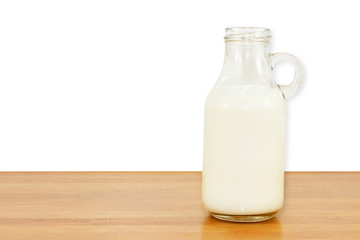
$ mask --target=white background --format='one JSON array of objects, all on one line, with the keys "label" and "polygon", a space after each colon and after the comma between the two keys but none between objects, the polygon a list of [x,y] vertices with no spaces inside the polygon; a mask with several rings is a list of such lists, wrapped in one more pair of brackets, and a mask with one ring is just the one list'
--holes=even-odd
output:
[{"label": "white background", "polygon": [[[61,1],[0,1],[0,150],[1,170],[201,170],[202,156],[203,109],[206,96],[220,74],[224,51],[224,28],[231,26],[262,26],[272,29],[272,52],[282,51],[292,53],[301,59],[306,71],[306,78],[298,95],[287,101],[288,113],[286,170],[360,170],[360,33],[359,29],[360,17],[356,1],[209,1]],[[291,78],[291,72],[285,65],[276,71],[281,79]]]}]

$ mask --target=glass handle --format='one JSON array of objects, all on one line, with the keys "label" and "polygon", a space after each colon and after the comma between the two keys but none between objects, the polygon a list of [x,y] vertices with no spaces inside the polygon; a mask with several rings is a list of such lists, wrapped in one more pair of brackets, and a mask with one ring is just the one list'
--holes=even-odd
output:
[{"label": "glass handle", "polygon": [[290,63],[294,69],[294,78],[292,82],[288,85],[282,85],[278,84],[278,85],[282,92],[285,98],[288,98],[292,96],[298,92],[300,86],[303,79],[303,69],[300,60],[293,55],[286,53],[273,53],[272,55],[271,53],[272,69],[278,63],[284,61]]}]

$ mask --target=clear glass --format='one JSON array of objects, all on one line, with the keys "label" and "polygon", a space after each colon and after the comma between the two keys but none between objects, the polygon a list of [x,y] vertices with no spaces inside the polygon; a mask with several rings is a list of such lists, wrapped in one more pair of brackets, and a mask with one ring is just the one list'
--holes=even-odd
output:
[{"label": "clear glass", "polygon": [[[265,28],[249,28],[235,27],[226,29],[225,40],[226,46],[224,64],[219,78],[207,97],[205,107],[204,144],[202,197],[204,208],[213,216],[223,220],[239,222],[254,222],[266,220],[272,217],[281,210],[283,204],[284,174],[285,118],[285,99],[295,94],[300,86],[302,75],[302,69],[298,59],[290,54],[284,53],[269,54],[269,48],[270,30]],[[289,85],[278,85],[273,76],[273,68],[276,63],[281,61],[288,61],[294,68],[295,72],[293,82]]]}]

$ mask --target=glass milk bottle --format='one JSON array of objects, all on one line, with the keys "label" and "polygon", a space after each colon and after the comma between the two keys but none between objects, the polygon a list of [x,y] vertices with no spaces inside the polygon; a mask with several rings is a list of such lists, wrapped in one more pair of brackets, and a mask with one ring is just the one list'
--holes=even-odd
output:
[{"label": "glass milk bottle", "polygon": [[[292,55],[285,53],[278,53],[272,54],[268,52],[270,36],[270,30],[265,28],[250,28],[235,27],[226,29],[225,38],[226,47],[224,64],[220,77],[208,95],[205,106],[204,147],[202,194],[204,208],[213,216],[219,219],[238,222],[254,222],[266,220],[272,217],[281,210],[283,204],[284,180],[284,156],[285,134],[285,99],[295,94],[299,88],[302,78],[302,70],[298,59]],[[295,70],[293,82],[289,85],[278,85],[273,76],[273,66],[280,61],[288,61]]]}]

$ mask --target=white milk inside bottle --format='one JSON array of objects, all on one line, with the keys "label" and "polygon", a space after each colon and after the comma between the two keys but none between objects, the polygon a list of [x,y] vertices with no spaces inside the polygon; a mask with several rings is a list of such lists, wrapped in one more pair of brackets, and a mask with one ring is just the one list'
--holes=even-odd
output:
[{"label": "white milk inside bottle", "polygon": [[203,206],[213,215],[241,215],[274,214],[281,209],[283,202],[285,123],[285,101],[279,89],[275,88],[269,88],[260,84],[246,84],[235,86],[215,86],[208,95],[205,108],[204,143],[203,182]]}]

